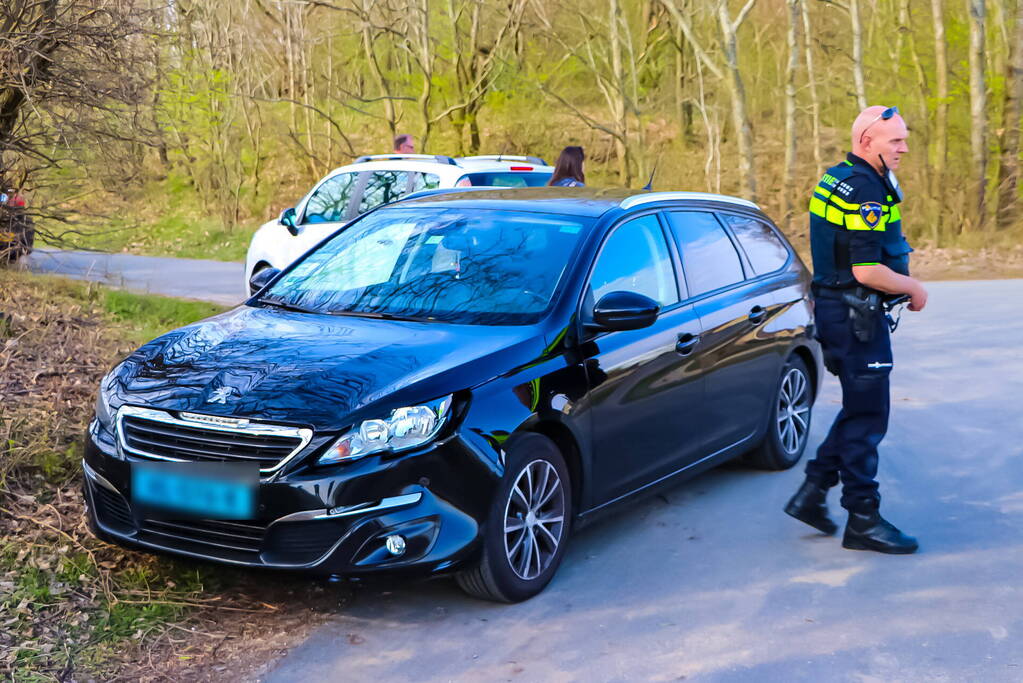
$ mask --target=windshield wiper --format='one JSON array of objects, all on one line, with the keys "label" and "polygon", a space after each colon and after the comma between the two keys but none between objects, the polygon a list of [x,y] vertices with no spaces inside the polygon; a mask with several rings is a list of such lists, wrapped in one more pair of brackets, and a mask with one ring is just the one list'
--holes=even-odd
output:
[{"label": "windshield wiper", "polygon": [[296,305],[297,304],[288,303],[278,299],[269,297],[263,297],[256,300],[261,303],[284,310],[306,313],[316,314],[320,314],[323,312]]},{"label": "windshield wiper", "polygon": [[362,317],[376,319],[424,322],[432,322],[427,318],[407,316],[402,316],[388,313],[364,311],[342,310],[331,310],[328,314],[338,316],[345,316]]}]

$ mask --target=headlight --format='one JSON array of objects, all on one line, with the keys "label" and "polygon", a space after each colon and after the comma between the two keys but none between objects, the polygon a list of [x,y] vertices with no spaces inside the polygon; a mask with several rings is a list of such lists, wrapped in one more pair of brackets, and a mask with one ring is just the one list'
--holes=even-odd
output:
[{"label": "headlight", "polygon": [[449,419],[452,399],[452,395],[421,405],[397,408],[387,419],[366,420],[333,443],[319,459],[317,464],[334,464],[356,459],[378,452],[397,452],[425,445],[434,439]]},{"label": "headlight", "polygon": [[110,398],[112,391],[114,373],[117,367],[109,373],[101,380],[95,406],[95,416],[101,427],[108,430],[113,429],[114,411],[111,406]]}]

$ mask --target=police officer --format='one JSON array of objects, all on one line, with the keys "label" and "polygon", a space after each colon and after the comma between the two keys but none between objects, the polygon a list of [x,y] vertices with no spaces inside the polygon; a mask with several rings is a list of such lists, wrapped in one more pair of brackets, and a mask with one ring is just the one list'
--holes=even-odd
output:
[{"label": "police officer", "polygon": [[907,153],[908,130],[896,107],[871,106],[859,114],[852,127],[852,151],[843,162],[829,169],[814,189],[809,208],[816,327],[828,370],[840,377],[843,405],[814,459],[806,464],[806,480],[784,509],[790,515],[829,535],[838,530],[829,516],[825,500],[828,489],[842,480],[843,490],[841,504],[849,513],[843,541],[845,548],[904,554],[916,552],[918,542],[884,519],[879,512],[880,499],[877,480],[878,446],[886,433],[889,414],[889,377],[893,364],[888,322],[881,302],[885,296],[908,294],[910,310],[919,311],[925,307],[928,295],[919,281],[909,276],[909,246],[902,235],[899,203],[903,196],[894,175],[902,155]]}]

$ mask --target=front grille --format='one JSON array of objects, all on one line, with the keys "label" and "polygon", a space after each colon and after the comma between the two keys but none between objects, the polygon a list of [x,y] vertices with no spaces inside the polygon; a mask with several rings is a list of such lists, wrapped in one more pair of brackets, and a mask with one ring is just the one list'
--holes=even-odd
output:
[{"label": "front grille", "polygon": [[119,421],[122,444],[127,451],[139,456],[156,459],[190,461],[242,461],[256,463],[263,471],[276,469],[290,456],[307,444],[312,433],[308,430],[273,425],[255,424],[238,427],[214,427],[178,419],[160,411],[127,407],[122,409]]},{"label": "front grille", "polygon": [[112,491],[101,485],[95,484],[90,484],[93,495],[96,516],[102,525],[122,533],[129,533],[135,530],[135,523],[129,507],[125,499],[119,494]]},{"label": "front grille", "polygon": [[247,562],[257,562],[266,528],[258,523],[211,520],[165,520],[145,519],[142,523],[140,539],[170,549],[177,549],[225,559]]}]

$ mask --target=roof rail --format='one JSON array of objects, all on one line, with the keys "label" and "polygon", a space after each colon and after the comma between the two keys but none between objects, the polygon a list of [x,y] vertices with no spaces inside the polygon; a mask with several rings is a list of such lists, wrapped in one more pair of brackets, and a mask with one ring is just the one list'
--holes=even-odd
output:
[{"label": "roof rail", "polygon": [[759,210],[761,208],[755,203],[748,200],[730,196],[710,193],[674,191],[666,191],[664,192],[653,192],[636,195],[626,198],[620,202],[620,207],[626,209],[645,204],[659,201],[680,200],[713,201],[734,204]]},{"label": "roof rail", "polygon": [[536,156],[510,155],[498,154],[492,155],[479,155],[460,157],[458,159],[469,160],[485,160],[506,161],[513,161],[526,162],[538,165],[548,165],[544,159]]},{"label": "roof rail", "polygon": [[362,163],[372,161],[399,160],[417,160],[432,161],[456,166],[458,165],[454,158],[444,155],[418,154],[393,153],[391,154],[382,154],[366,155],[358,157],[354,163]]}]

